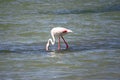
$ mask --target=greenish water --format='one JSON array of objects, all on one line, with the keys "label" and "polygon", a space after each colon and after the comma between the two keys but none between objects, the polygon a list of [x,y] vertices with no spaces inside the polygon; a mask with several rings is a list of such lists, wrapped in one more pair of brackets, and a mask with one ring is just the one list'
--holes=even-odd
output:
[{"label": "greenish water", "polygon": [[[1,0],[0,3],[0,80],[119,80],[120,78],[120,20],[120,1],[118,0],[79,0]],[[68,41],[70,48],[66,50],[64,45],[65,44],[61,43],[62,49],[61,51],[57,51],[57,44],[50,47],[51,51],[45,51],[45,46],[47,41],[50,37],[50,31],[53,27],[57,27],[59,26],[65,27],[72,30],[74,32],[65,36],[65,39]]]}]

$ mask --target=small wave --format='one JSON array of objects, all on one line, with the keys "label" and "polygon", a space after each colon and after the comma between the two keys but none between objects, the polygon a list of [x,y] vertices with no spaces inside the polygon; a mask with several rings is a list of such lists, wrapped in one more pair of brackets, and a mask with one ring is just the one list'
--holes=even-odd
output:
[{"label": "small wave", "polygon": [[14,52],[19,53],[29,53],[37,51],[39,51],[39,54],[41,52],[45,52],[44,46],[41,46],[37,44],[19,44],[15,45],[9,44],[0,44],[0,53],[5,53],[9,52],[10,53]]},{"label": "small wave", "polygon": [[[69,52],[81,51],[90,50],[101,49],[105,50],[103,49],[120,49],[120,43],[119,39],[106,39],[102,40],[95,40],[83,41],[71,42],[69,46],[71,47],[68,49],[64,49],[64,44],[61,44],[62,49],[61,49],[60,53],[62,51],[71,51]],[[12,52],[21,53],[47,53],[45,49],[45,43],[43,42],[44,43],[39,43],[38,45],[38,43],[22,44],[12,45],[14,44],[0,44],[0,53],[8,53]],[[54,49],[56,48],[57,50],[56,46],[57,48],[57,44],[54,46],[50,46],[50,51],[51,51],[60,52]]]},{"label": "small wave", "polygon": [[59,9],[52,11],[47,10],[49,11],[38,11],[39,14],[76,14],[89,13],[95,13],[108,12],[116,11],[120,11],[120,5],[111,5],[109,6],[103,6],[99,8],[91,9],[70,9],[72,10],[68,9]]},{"label": "small wave", "polygon": [[74,42],[70,43],[75,45],[71,45],[71,51],[79,51],[90,50],[101,49],[99,50],[103,49],[101,50],[110,49],[120,49],[120,40],[118,39],[103,39],[99,40],[101,39],[96,39],[96,40],[82,41],[80,41],[74,44]]}]

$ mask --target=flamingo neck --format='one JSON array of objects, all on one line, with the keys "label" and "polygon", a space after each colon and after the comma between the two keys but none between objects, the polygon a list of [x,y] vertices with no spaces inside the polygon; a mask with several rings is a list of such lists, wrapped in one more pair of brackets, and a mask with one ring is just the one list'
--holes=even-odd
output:
[{"label": "flamingo neck", "polygon": [[49,48],[50,42],[53,46],[55,43],[55,38],[52,32],[51,34],[52,38],[53,39],[49,38],[51,39],[48,39],[48,41],[46,45],[46,50],[50,49]]},{"label": "flamingo neck", "polygon": [[53,33],[51,33],[52,39],[50,39],[51,44],[54,45],[55,43],[55,37]]}]

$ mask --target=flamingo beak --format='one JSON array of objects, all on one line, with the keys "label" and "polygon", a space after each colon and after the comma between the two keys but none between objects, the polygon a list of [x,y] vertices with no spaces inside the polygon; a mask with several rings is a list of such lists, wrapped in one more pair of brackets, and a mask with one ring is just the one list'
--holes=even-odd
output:
[{"label": "flamingo beak", "polygon": [[74,32],[71,30],[67,30],[67,32]]}]

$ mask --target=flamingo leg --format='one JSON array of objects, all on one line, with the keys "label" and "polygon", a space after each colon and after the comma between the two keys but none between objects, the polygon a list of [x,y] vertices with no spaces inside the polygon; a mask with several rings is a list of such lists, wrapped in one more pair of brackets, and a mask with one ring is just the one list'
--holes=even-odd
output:
[{"label": "flamingo leg", "polygon": [[61,36],[61,37],[66,45],[66,49],[69,47],[67,42],[65,40],[63,36]]},{"label": "flamingo leg", "polygon": [[58,49],[59,51],[61,47],[60,46],[60,36],[58,39]]}]

